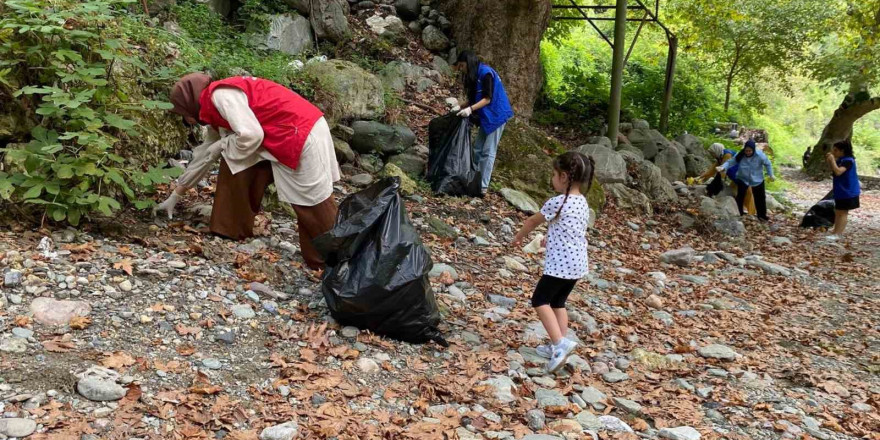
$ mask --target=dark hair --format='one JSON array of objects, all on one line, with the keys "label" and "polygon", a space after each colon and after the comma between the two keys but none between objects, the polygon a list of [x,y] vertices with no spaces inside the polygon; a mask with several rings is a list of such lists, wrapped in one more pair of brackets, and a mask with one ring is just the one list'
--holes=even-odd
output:
[{"label": "dark hair", "polygon": [[853,157],[854,155],[853,148],[852,144],[850,140],[844,140],[834,143],[832,148],[837,148],[843,152],[843,157]]},{"label": "dark hair", "polygon": [[480,61],[474,52],[470,50],[465,50],[459,53],[456,63],[465,63],[466,67],[463,78],[464,87],[468,97],[469,102],[472,104],[476,96],[478,76]]},{"label": "dark hair", "polygon": [[590,190],[594,175],[595,165],[595,161],[591,156],[580,153],[576,151],[569,151],[556,157],[553,163],[554,170],[560,173],[565,173],[569,180],[564,199],[557,212],[554,221],[558,219],[572,187],[575,183],[580,184],[586,183],[587,187],[587,192]]},{"label": "dark hair", "polygon": [[745,150],[750,147],[753,151],[757,152],[756,142],[755,144],[754,140],[751,139],[746,142],[741,150],[736,154],[735,158],[737,163],[739,163],[745,156]]}]

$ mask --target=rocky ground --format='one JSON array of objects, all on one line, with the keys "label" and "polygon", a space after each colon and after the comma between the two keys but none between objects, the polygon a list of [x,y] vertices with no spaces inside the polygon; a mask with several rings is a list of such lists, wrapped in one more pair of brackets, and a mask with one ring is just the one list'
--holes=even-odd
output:
[{"label": "rocky ground", "polygon": [[507,244],[524,217],[494,192],[485,201],[411,195],[407,207],[435,261],[432,283],[443,312],[449,348],[401,343],[339,325],[329,316],[316,274],[303,269],[294,222],[282,214],[261,216],[260,237],[241,244],[204,235],[198,205],[176,222],[122,217],[117,224],[96,225],[90,230],[32,230],[17,225],[0,236],[0,265],[4,273],[0,310],[0,436],[47,439],[216,438],[241,439],[334,438],[449,438],[470,439],[637,438],[841,439],[880,438],[880,340],[878,336],[878,250],[880,199],[875,191],[864,194],[847,239],[829,243],[819,231],[797,229],[800,213],[827,191],[830,182],[807,182],[790,172],[795,216],[776,215],[769,225],[747,220],[745,238],[731,239],[693,229],[681,233],[672,207],[643,218],[608,206],[590,233],[591,276],[580,284],[570,302],[573,334],[582,342],[564,370],[549,376],[534,349],[544,335],[527,301],[540,272],[541,255],[510,248]]}]

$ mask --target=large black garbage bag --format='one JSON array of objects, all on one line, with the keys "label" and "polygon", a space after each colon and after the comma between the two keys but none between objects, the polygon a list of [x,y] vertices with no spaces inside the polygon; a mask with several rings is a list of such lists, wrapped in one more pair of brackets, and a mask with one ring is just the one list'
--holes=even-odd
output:
[{"label": "large black garbage bag", "polygon": [[478,169],[478,164],[474,162],[471,142],[470,123],[468,119],[460,117],[453,113],[433,119],[429,124],[429,152],[428,169],[426,177],[434,192],[438,194],[442,193],[453,196],[479,196],[481,191],[481,174]]},{"label": "large black garbage bag", "polygon": [[332,316],[339,322],[412,343],[424,343],[432,340],[447,346],[438,328],[441,318],[428,278],[433,263],[417,232],[409,221],[399,193],[400,181],[397,177],[384,179],[369,187],[348,197],[340,205],[335,228],[313,240],[314,247],[324,256],[326,266],[322,281],[322,290]]},{"label": "large black garbage bag", "polygon": [[830,227],[834,225],[835,213],[835,203],[833,199],[833,191],[827,194],[823,199],[809,209],[803,218],[800,227],[807,228],[811,228]]}]

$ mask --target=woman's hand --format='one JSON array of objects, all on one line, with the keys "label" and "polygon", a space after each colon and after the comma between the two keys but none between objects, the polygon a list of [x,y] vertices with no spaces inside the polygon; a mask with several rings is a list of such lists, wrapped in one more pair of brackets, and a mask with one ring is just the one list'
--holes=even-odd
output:
[{"label": "woman's hand", "polygon": [[825,157],[827,162],[830,163],[836,163],[836,160],[834,156],[830,151],[829,153],[827,153]]},{"label": "woman's hand", "polygon": [[456,115],[462,117],[466,118],[471,116],[472,112],[472,108],[471,107],[467,107],[465,108],[460,110]]}]

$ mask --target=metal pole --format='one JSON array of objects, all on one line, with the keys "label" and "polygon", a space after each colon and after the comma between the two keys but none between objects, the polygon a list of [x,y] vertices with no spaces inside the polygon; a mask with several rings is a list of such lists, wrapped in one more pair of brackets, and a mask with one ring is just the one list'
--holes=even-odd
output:
[{"label": "metal pole", "polygon": [[662,134],[667,134],[668,129],[669,109],[672,97],[675,68],[677,53],[677,36],[670,34],[668,35],[669,47],[668,56],[666,66],[665,91],[661,107],[659,130]]},{"label": "metal pole", "polygon": [[617,0],[616,4],[614,37],[610,99],[609,104],[608,127],[608,136],[611,140],[613,145],[617,147],[617,142],[620,117],[622,86],[622,77],[624,65],[625,45],[626,38],[627,0]]}]

